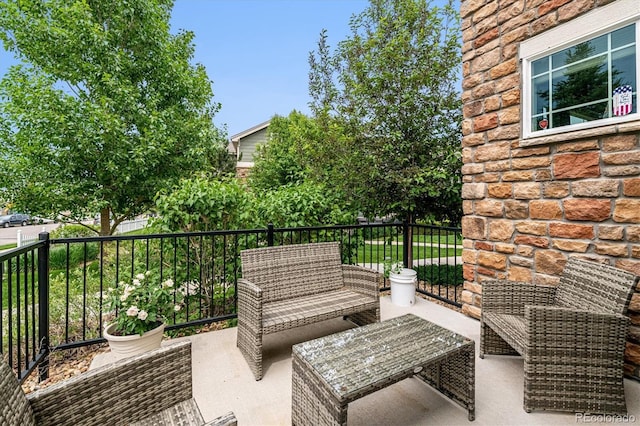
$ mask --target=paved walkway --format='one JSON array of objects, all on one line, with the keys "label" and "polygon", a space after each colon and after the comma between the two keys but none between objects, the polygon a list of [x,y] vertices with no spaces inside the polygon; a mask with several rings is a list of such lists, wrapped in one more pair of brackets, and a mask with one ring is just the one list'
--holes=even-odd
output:
[{"label": "paved walkway", "polygon": [[[391,304],[389,296],[380,299],[382,320],[410,312],[471,338],[476,342],[476,421],[468,422],[466,410],[437,393],[418,379],[407,379],[356,401],[349,406],[348,425],[408,425],[546,425],[605,424],[615,423],[613,418],[583,417],[574,414],[537,411],[529,414],[522,409],[523,389],[523,360],[519,357],[487,356],[483,361],[477,357],[479,346],[479,321],[418,297],[413,307],[401,308]],[[349,328],[351,323],[337,319],[266,336],[264,343],[264,378],[256,382],[236,345],[236,329],[232,328],[183,338],[193,341],[193,393],[206,421],[233,410],[240,426],[291,425],[291,346],[297,343]],[[626,398],[629,414],[627,423],[640,424],[640,382],[625,379]],[[96,356],[94,366],[109,361],[109,354]]]}]

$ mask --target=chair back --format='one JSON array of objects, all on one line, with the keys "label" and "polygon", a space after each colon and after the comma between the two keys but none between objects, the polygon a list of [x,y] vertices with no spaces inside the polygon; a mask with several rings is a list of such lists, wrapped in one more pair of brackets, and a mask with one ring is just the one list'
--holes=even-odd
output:
[{"label": "chair back", "polygon": [[560,282],[556,292],[555,305],[563,307],[612,314],[626,314],[627,309],[638,282],[639,277],[631,273],[612,266],[571,257],[568,261],[560,278]]},{"label": "chair back", "polygon": [[263,302],[270,302],[310,295],[341,288],[344,282],[342,272],[340,246],[339,242],[297,244],[244,250],[241,253],[242,267],[242,276],[263,290]]},{"label": "chair back", "polygon": [[0,425],[16,426],[20,426],[24,425],[28,426],[35,425],[35,419],[30,405],[14,373],[6,361],[0,361]]}]

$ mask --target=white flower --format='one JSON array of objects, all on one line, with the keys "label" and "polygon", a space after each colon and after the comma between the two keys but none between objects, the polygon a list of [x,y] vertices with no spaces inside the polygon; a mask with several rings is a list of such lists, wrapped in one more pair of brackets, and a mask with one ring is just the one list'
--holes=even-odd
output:
[{"label": "white flower", "polygon": [[148,313],[144,310],[140,310],[137,315],[137,318],[143,321],[148,317]]},{"label": "white flower", "polygon": [[174,283],[172,279],[167,279],[163,284],[163,286],[168,287],[173,287]]},{"label": "white flower", "polygon": [[141,273],[136,275],[136,278],[141,281],[145,279],[146,275]]},{"label": "white flower", "polygon": [[181,306],[179,305],[175,305],[174,307],[174,311],[177,312],[181,310]]},{"label": "white flower", "polygon": [[120,296],[120,300],[121,302],[125,302],[127,299],[129,295],[129,293],[125,293],[127,292],[123,293],[124,294]]},{"label": "white flower", "polygon": [[134,285],[137,287],[139,287],[141,283],[140,280],[136,279],[135,279],[131,282],[133,282],[133,286]]},{"label": "white flower", "polygon": [[134,305],[130,307],[129,308],[126,312],[128,316],[134,317],[138,315],[139,311],[138,307]]},{"label": "white flower", "polygon": [[149,276],[151,273],[151,271],[146,271],[145,274],[147,276]]}]

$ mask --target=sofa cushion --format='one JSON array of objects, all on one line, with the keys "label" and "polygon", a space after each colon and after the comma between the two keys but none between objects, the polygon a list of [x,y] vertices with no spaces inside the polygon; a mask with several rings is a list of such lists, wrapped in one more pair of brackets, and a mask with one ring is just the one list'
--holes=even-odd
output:
[{"label": "sofa cushion", "polygon": [[492,329],[514,349],[521,355],[524,355],[526,336],[526,322],[524,316],[493,313],[483,313],[483,321]]},{"label": "sofa cushion", "polygon": [[313,323],[324,320],[348,315],[370,309],[378,309],[379,303],[375,298],[347,289],[341,289],[263,304],[263,333],[267,334]]}]

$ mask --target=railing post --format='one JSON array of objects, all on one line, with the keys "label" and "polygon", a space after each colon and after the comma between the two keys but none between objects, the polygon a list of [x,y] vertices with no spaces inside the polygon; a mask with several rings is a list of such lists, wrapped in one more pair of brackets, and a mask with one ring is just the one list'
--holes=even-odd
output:
[{"label": "railing post", "polygon": [[410,234],[409,229],[409,223],[405,220],[403,220],[403,263],[405,268],[410,268],[409,261],[409,249],[412,243]]},{"label": "railing post", "polygon": [[39,377],[39,381],[47,380],[49,371],[49,277],[49,253],[50,245],[48,232],[41,232],[38,239],[46,243],[38,248],[38,311],[39,319],[38,328],[40,348],[40,354],[42,357],[42,362],[38,365]]},{"label": "railing post", "polygon": [[267,227],[267,245],[269,246],[273,246],[274,244],[274,225],[271,223],[269,223]]},{"label": "railing post", "polygon": [[16,240],[16,244],[17,248],[20,248],[22,245],[22,232],[19,228],[19,230],[17,230]]}]

